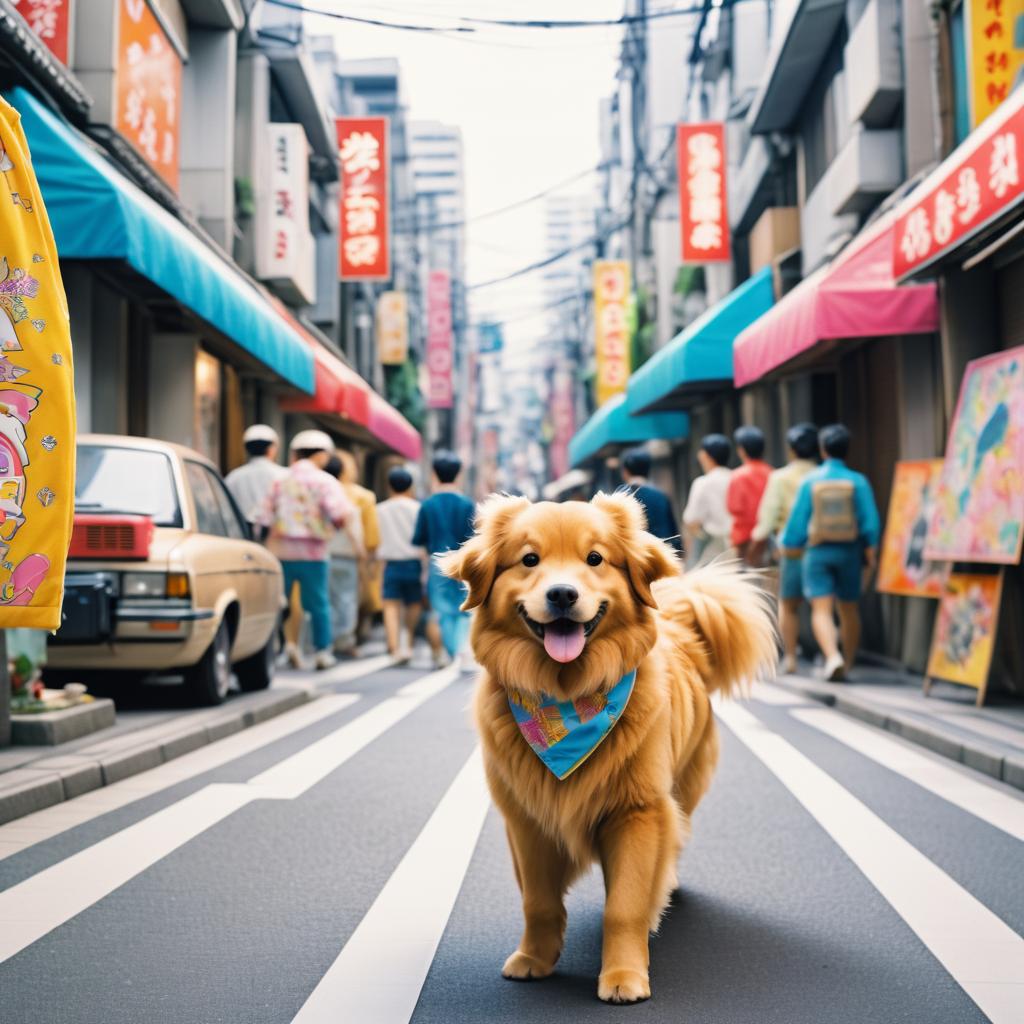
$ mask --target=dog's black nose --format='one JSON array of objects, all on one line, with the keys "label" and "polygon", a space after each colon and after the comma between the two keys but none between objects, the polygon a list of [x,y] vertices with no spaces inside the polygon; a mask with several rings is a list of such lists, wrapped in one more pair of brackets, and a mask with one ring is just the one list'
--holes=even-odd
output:
[{"label": "dog's black nose", "polygon": [[571,607],[578,600],[579,594],[575,587],[565,584],[560,584],[552,586],[548,589],[546,595],[548,603],[555,608],[559,610],[564,611]]}]

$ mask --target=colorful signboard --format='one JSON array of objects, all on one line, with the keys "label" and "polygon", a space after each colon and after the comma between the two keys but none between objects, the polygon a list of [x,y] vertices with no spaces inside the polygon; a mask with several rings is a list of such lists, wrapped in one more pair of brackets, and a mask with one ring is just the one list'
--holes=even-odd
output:
[{"label": "colorful signboard", "polygon": [[964,0],[967,52],[970,114],[972,129],[984,121],[1010,94],[1015,84],[1017,75],[1024,61],[1024,29],[1017,27],[1024,23],[1024,0]]},{"label": "colorful signboard", "polygon": [[28,24],[30,28],[62,63],[68,64],[70,28],[71,0],[13,0],[14,6]]},{"label": "colorful signboard", "polygon": [[677,129],[677,150],[681,233],[682,237],[682,262],[687,263],[728,262],[731,258],[728,213],[724,126],[720,121],[696,124],[678,124]]},{"label": "colorful signboard", "polygon": [[631,370],[631,339],[629,331],[628,310],[631,282],[629,263],[622,261],[596,260],[594,266],[596,384],[596,400],[598,407],[615,395],[625,390]]},{"label": "colorful signboard", "polygon": [[1024,157],[1024,89],[1019,89],[923,183],[909,195],[900,208],[895,222],[893,258],[894,278],[901,279],[926,267],[1019,203],[1024,195],[1024,179],[1021,174]]},{"label": "colorful signboard", "polygon": [[909,596],[941,597],[948,572],[948,564],[932,562],[925,558],[924,551],[932,509],[932,499],[937,487],[943,465],[943,459],[896,462],[893,484],[882,545],[876,587],[879,592]]},{"label": "colorful signboard", "polygon": [[177,190],[179,182],[179,162],[180,108],[182,61],[146,0],[119,0],[118,40],[116,56],[116,128],[131,141],[150,164],[171,187]]},{"label": "colorful signboard", "polygon": [[450,275],[445,271],[431,271],[428,276],[427,301],[426,363],[427,377],[427,407],[434,409],[447,409],[453,407],[453,381],[452,376],[453,362],[452,339],[451,288]]},{"label": "colorful signboard", "polygon": [[386,117],[352,118],[336,118],[336,127],[341,174],[339,274],[341,280],[370,280],[385,281],[390,279],[389,193],[390,181],[389,122]]},{"label": "colorful signboard", "polygon": [[939,560],[1015,564],[1020,560],[1024,535],[1024,346],[972,361],[965,370],[957,406],[947,444],[943,470],[935,495],[925,551],[926,557]]},{"label": "colorful signboard", "polygon": [[378,298],[376,312],[376,320],[378,355],[379,361],[384,365],[400,365],[406,361],[408,354],[408,315],[406,293],[399,291],[384,291]]},{"label": "colorful signboard", "polygon": [[575,418],[572,369],[561,368],[556,370],[553,376],[550,410],[552,436],[549,446],[549,468],[552,479],[557,479],[565,475],[571,467],[568,451],[568,447],[575,430]]}]

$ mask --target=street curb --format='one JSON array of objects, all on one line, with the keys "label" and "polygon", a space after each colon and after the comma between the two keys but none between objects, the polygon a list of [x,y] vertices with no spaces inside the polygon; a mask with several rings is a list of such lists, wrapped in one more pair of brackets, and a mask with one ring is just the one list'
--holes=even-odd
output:
[{"label": "street curb", "polygon": [[0,774],[0,825],[141,773],[223,738],[290,711],[320,696],[313,687],[266,692],[264,700],[251,701],[234,709],[229,702],[221,713],[202,723],[183,725],[180,720],[170,719],[164,728],[150,729],[146,738],[132,745],[130,733],[108,749],[55,755]]},{"label": "street curb", "polygon": [[1024,790],[1024,754],[1008,753],[1002,748],[979,739],[967,739],[959,733],[936,722],[924,722],[896,709],[885,709],[853,693],[838,691],[832,686],[809,679],[780,676],[773,680],[774,684],[791,692],[820,702],[842,713],[894,734],[944,757],[962,764],[1017,789]]}]

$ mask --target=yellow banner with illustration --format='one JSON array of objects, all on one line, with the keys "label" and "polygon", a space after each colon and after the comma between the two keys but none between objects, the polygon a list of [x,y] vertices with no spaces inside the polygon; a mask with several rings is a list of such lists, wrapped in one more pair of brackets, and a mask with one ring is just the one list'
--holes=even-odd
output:
[{"label": "yellow banner with illustration", "polygon": [[965,5],[966,19],[967,56],[970,105],[971,127],[976,127],[1005,100],[1016,84],[1024,62],[1024,0],[967,0]]},{"label": "yellow banner with illustration", "polygon": [[595,341],[596,369],[596,402],[599,407],[610,398],[626,389],[631,370],[631,342],[628,310],[631,284],[630,265],[625,261],[597,260],[594,265]]},{"label": "yellow banner with illustration", "polygon": [[30,627],[54,630],[60,625],[64,571],[74,511],[75,415],[69,317],[54,241],[17,111],[0,97],[0,295],[0,628]]}]

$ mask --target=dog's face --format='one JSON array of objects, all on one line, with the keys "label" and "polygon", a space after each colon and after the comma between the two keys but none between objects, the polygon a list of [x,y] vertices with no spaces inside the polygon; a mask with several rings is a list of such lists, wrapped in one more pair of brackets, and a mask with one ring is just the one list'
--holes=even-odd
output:
[{"label": "dog's face", "polygon": [[476,658],[501,682],[525,692],[539,691],[577,697],[635,668],[654,642],[652,582],[680,570],[668,547],[645,532],[642,508],[630,495],[598,495],[591,503],[532,504],[524,498],[494,497],[481,507],[475,537],[442,561],[445,571],[470,585],[465,608],[477,608],[473,636]]}]

